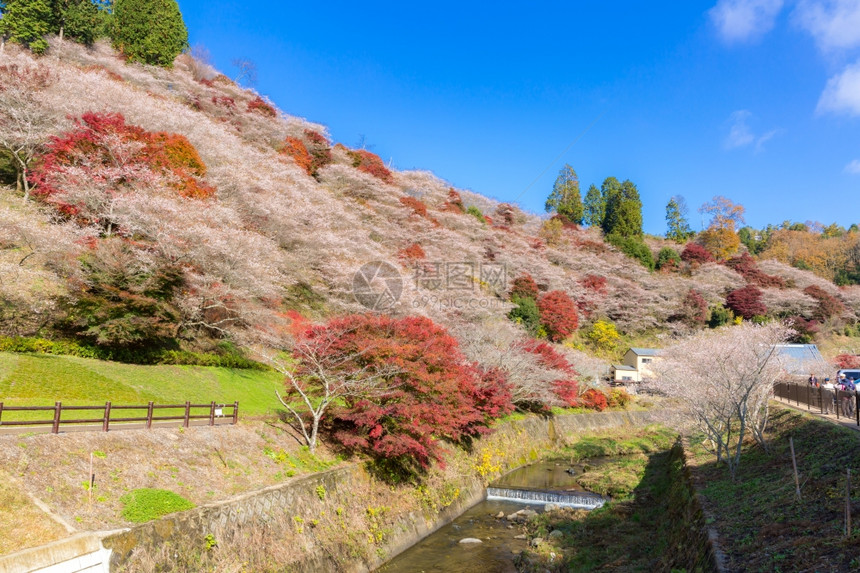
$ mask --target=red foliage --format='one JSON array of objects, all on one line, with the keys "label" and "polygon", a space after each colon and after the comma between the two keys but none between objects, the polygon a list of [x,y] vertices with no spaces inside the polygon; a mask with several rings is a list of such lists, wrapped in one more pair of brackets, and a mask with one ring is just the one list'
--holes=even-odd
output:
[{"label": "red foliage", "polygon": [[512,227],[515,223],[515,209],[513,205],[506,203],[502,203],[496,208],[495,212],[498,217],[504,222],[504,227]]},{"label": "red foliage", "polygon": [[601,411],[606,410],[608,403],[606,395],[596,389],[592,388],[585,391],[580,397],[580,405],[584,407]]},{"label": "red foliage", "polygon": [[316,174],[319,169],[331,163],[332,159],[331,154],[330,142],[321,134],[315,131],[306,128],[304,132],[306,147],[312,158],[311,173]]},{"label": "red foliage", "polygon": [[782,288],[785,286],[785,282],[781,277],[765,274],[758,268],[754,259],[747,253],[743,253],[742,255],[728,259],[725,264],[743,276],[749,283],[764,287],[773,287]]},{"label": "red foliage", "polygon": [[[322,358],[336,364],[341,373],[368,372],[393,367],[398,369],[381,391],[345,397],[345,404],[335,412],[334,438],[344,446],[398,462],[412,469],[414,461],[423,469],[433,460],[443,462],[439,440],[456,441],[488,431],[487,425],[493,417],[507,413],[512,409],[510,392],[503,373],[497,370],[484,371],[464,358],[455,339],[426,317],[409,317],[398,319],[381,315],[354,315],[333,320],[326,325],[310,329],[305,335],[307,341],[324,340],[326,344],[317,350]],[[337,338],[330,336],[331,331],[338,332]]]},{"label": "red foliage", "polygon": [[792,338],[792,342],[803,343],[809,343],[820,331],[820,324],[815,320],[808,320],[800,316],[795,316],[793,317],[789,317],[786,322],[795,332]]},{"label": "red foliage", "polygon": [[589,274],[578,281],[581,286],[587,289],[602,295],[606,295],[608,291],[606,278],[603,276]]},{"label": "red foliage", "polygon": [[843,303],[838,299],[830,294],[822,288],[816,285],[810,285],[803,290],[804,293],[817,300],[818,304],[813,314],[814,319],[823,321],[844,313],[846,309]]},{"label": "red foliage", "polygon": [[88,65],[82,68],[85,72],[94,71],[99,71],[103,73],[108,77],[116,81],[124,81],[123,77],[117,73],[112,71],[102,65],[96,64],[91,64],[93,65]]},{"label": "red foliage", "polygon": [[593,241],[588,239],[584,239],[574,236],[573,239],[574,243],[577,247],[589,252],[596,254],[603,254],[609,251],[609,249],[605,243]]},{"label": "red foliage", "polygon": [[682,301],[682,309],[681,313],[684,321],[691,326],[701,326],[708,320],[708,306],[706,301],[699,291],[691,288]]},{"label": "red foliage", "polygon": [[247,103],[247,111],[257,113],[270,117],[276,117],[277,113],[273,106],[268,103],[259,96],[256,97],[256,98]]},{"label": "red foliage", "polygon": [[448,200],[439,208],[443,211],[448,211],[458,213],[465,213],[465,207],[463,204],[462,198],[460,194],[452,188],[448,191]]},{"label": "red foliage", "polygon": [[568,407],[575,407],[579,405],[579,388],[578,383],[575,379],[569,378],[555,380],[552,384],[553,391]]},{"label": "red foliage", "polygon": [[540,313],[541,324],[546,328],[549,339],[554,342],[558,342],[564,339],[575,331],[578,325],[578,317],[575,303],[565,292],[557,290],[546,293],[537,302]]},{"label": "red foliage", "polygon": [[213,104],[219,106],[224,107],[231,110],[236,108],[235,99],[227,96],[213,96],[211,100]]},{"label": "red foliage", "polygon": [[510,294],[511,300],[515,297],[537,299],[539,292],[538,286],[531,275],[525,272],[515,279],[514,279]]},{"label": "red foliage", "polygon": [[753,285],[749,285],[732,291],[726,296],[726,306],[732,310],[736,315],[741,316],[746,319],[750,319],[756,316],[764,316],[767,312],[767,308],[762,301],[762,291]]},{"label": "red foliage", "polygon": [[410,196],[404,196],[399,199],[400,203],[405,206],[412,209],[413,213],[419,216],[423,217],[427,217],[427,208],[425,203],[418,199]]},{"label": "red foliage", "polygon": [[860,368],[860,356],[856,355],[846,354],[840,354],[835,357],[835,364],[837,369],[856,369]]},{"label": "red foliage", "polygon": [[574,368],[569,362],[565,356],[561,354],[550,344],[533,339],[531,339],[523,343],[523,349],[528,352],[538,356],[539,362],[544,366],[551,369],[559,370],[571,375],[576,375],[578,374]]},{"label": "red foliage", "polygon": [[529,245],[532,249],[539,250],[543,250],[546,248],[545,244],[543,240],[539,238],[533,238],[529,240]]},{"label": "red foliage", "polygon": [[[80,210],[53,198],[61,192],[59,176],[73,169],[83,170],[91,180],[102,182],[112,188],[112,192],[123,186],[134,188],[135,184],[144,182],[153,175],[161,177],[181,195],[192,198],[205,198],[213,195],[215,190],[198,179],[206,174],[206,168],[197,151],[183,135],[161,132],[148,132],[139,127],[126,124],[121,114],[87,112],[76,122],[76,126],[72,131],[51,138],[30,177],[37,187],[34,194],[54,204],[63,212],[73,215]],[[122,149],[123,157],[117,157],[116,149]]]},{"label": "red foliage", "polygon": [[681,259],[686,262],[693,264],[702,264],[715,261],[711,252],[704,247],[696,243],[688,243],[685,247],[681,254]]},{"label": "red foliage", "polygon": [[417,243],[414,243],[409,246],[403,249],[398,252],[398,256],[402,259],[409,260],[421,260],[426,258],[426,254],[421,245]]},{"label": "red foliage", "polygon": [[353,166],[360,171],[367,173],[389,184],[393,182],[393,175],[378,155],[366,150],[347,151],[353,162]]},{"label": "red foliage", "polygon": [[313,160],[304,143],[301,139],[289,135],[284,141],[284,145],[280,151],[280,153],[293,159],[293,161],[309,175],[313,175]]}]

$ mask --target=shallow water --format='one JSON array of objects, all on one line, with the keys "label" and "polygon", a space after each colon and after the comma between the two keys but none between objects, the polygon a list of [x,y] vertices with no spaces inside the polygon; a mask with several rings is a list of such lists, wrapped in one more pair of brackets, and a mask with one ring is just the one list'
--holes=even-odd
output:
[{"label": "shallow water", "polygon": [[[453,522],[427,537],[376,571],[383,573],[515,573],[516,569],[513,564],[515,556],[527,547],[527,540],[513,538],[523,532],[520,527],[496,516],[500,512],[509,515],[521,509],[529,509],[542,512],[543,506],[503,500],[492,500],[480,503],[462,515]],[[501,488],[579,492],[587,491],[576,483],[576,476],[582,471],[582,465],[574,466],[574,475],[564,472],[572,466],[563,463],[553,462],[542,462],[515,470],[490,485]],[[459,544],[463,538],[476,538],[482,540],[480,544]],[[592,466],[599,465],[600,461],[591,460],[587,463]]]}]

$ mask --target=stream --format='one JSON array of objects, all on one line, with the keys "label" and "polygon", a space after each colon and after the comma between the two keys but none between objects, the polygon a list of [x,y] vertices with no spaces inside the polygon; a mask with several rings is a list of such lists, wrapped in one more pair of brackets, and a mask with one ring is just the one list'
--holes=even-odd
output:
[{"label": "stream", "polygon": [[[561,462],[540,462],[514,470],[487,487],[488,498],[469,510],[452,522],[425,538],[378,569],[378,573],[515,573],[514,557],[527,547],[527,539],[516,537],[522,534],[521,527],[506,518],[520,510],[543,512],[547,503],[572,507],[591,508],[602,506],[605,499],[580,487],[575,478],[582,470],[583,464],[571,465]],[[613,459],[587,460],[588,465],[595,466]],[[460,543],[465,539],[478,539],[480,543]],[[573,469],[573,476],[564,470]],[[497,518],[502,512],[506,517]]]}]

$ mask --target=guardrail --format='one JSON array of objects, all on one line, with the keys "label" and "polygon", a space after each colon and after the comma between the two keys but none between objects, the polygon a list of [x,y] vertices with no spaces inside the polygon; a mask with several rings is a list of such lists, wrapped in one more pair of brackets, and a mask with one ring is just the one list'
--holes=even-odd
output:
[{"label": "guardrail", "polygon": [[[135,423],[145,423],[146,429],[151,429],[153,422],[174,421],[181,421],[183,427],[189,427],[192,420],[208,420],[208,426],[216,426],[216,420],[231,419],[231,424],[237,424],[239,407],[238,401],[231,404],[219,404],[213,401],[207,404],[193,404],[187,401],[183,404],[164,405],[151,402],[145,405],[114,405],[109,400],[102,406],[64,406],[59,401],[53,406],[6,406],[0,401],[0,428],[10,426],[26,426],[51,425],[51,433],[58,434],[62,425],[102,424],[102,431],[108,432],[112,423],[126,424]],[[51,410],[54,414],[50,420],[3,420],[3,413],[8,412],[42,412]],[[96,418],[74,419],[62,419],[62,413],[71,411],[101,411],[103,416]],[[145,416],[117,416],[117,411],[134,411],[146,410]],[[171,410],[183,409],[182,413],[175,415],[155,415],[158,410]],[[204,414],[194,414],[191,410],[199,410],[204,408],[209,410]],[[231,409],[229,416],[224,413],[224,409]]]},{"label": "guardrail", "polygon": [[817,410],[821,413],[828,413],[835,412],[837,419],[844,418],[854,419],[857,425],[860,426],[860,395],[855,392],[826,389],[822,387],[815,387],[808,384],[800,384],[784,382],[779,382],[774,385],[774,395],[799,405],[806,404],[809,411]]}]

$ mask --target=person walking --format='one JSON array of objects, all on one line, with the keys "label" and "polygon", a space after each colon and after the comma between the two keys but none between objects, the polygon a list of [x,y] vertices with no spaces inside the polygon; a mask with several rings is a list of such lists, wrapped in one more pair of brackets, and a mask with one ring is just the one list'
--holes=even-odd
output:
[{"label": "person walking", "polygon": [[829,378],[825,378],[824,383],[821,387],[822,412],[829,415],[834,408],[834,397],[836,386],[831,382]]},{"label": "person walking", "polygon": [[817,378],[814,373],[811,373],[808,379],[808,382],[810,386],[814,387],[818,387],[819,383]]}]

